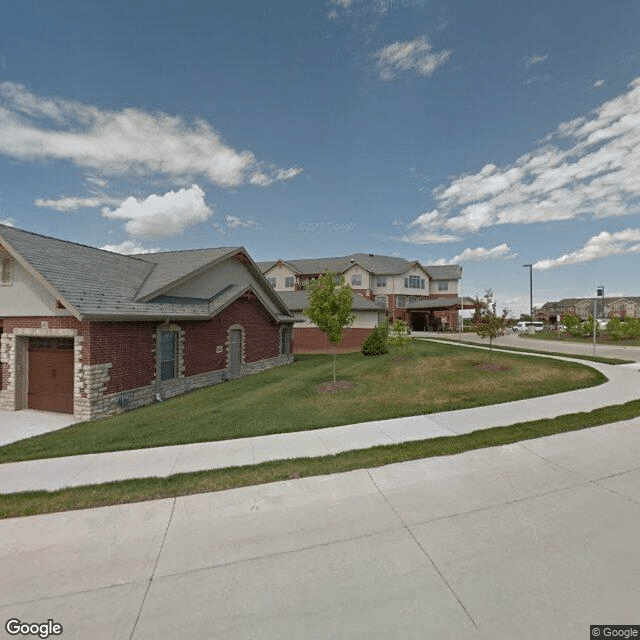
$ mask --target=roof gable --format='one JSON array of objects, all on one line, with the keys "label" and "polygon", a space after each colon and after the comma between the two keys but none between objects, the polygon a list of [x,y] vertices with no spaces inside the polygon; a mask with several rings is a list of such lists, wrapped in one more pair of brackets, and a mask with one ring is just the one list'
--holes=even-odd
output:
[{"label": "roof gable", "polygon": [[140,259],[41,235],[0,225],[0,238],[3,244],[14,257],[72,311],[77,318],[83,315],[92,307],[100,308],[102,300],[126,302],[132,299],[141,285],[153,269],[153,265]]},{"label": "roof gable", "polygon": [[144,302],[160,295],[215,265],[225,258],[243,249],[235,248],[224,247],[224,248],[164,252],[145,254],[137,254],[138,257],[155,265],[155,267],[137,293],[136,300],[140,302]]}]

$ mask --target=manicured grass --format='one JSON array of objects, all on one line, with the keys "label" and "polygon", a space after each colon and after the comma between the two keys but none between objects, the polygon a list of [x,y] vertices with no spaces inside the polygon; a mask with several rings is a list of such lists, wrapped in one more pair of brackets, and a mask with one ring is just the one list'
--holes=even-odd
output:
[{"label": "manicured grass", "polygon": [[356,390],[333,393],[316,393],[315,386],[332,378],[332,355],[305,356],[294,364],[201,390],[166,402],[95,422],[78,424],[65,429],[0,447],[0,462],[12,461],[210,441],[322,428],[361,422],[493,404],[592,386],[607,380],[601,373],[580,364],[504,353],[494,353],[493,363],[506,369],[490,372],[479,370],[477,366],[487,362],[487,355],[478,349],[416,341],[414,355],[399,362],[393,355],[366,357],[359,353],[338,355],[338,377],[356,383]]},{"label": "manicured grass", "polygon": [[431,439],[346,452],[331,456],[267,462],[257,465],[175,475],[165,478],[146,478],[65,489],[53,492],[39,491],[0,495],[0,518],[7,518],[93,507],[144,501],[215,491],[309,476],[336,473],[423,458],[455,454],[475,449],[504,445],[519,441],[572,431],[633,418],[640,415],[640,399],[623,404],[601,408],[590,412],[571,414],[553,418],[482,430],[463,435]]},{"label": "manicured grass", "polygon": [[[625,364],[629,364],[636,361],[602,356],[595,356],[583,354],[575,354],[564,352],[557,352],[535,349],[536,354],[555,356],[567,357],[575,359],[614,365]],[[523,353],[531,353],[532,349],[505,346],[494,344],[493,349],[498,349],[502,351],[518,352]],[[440,340],[440,339],[449,340],[455,344],[463,344],[474,345],[489,350],[489,345],[470,341],[460,340],[449,338],[433,338]]]}]

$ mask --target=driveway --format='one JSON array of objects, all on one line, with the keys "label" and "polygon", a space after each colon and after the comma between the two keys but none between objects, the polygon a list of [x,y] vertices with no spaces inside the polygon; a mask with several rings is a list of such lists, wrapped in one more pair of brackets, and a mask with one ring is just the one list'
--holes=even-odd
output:
[{"label": "driveway", "polygon": [[0,521],[0,618],[42,623],[50,618],[64,626],[64,639],[227,639],[378,638],[582,640],[589,637],[589,624],[638,624],[640,620],[640,419],[511,445],[345,473],[157,501]]},{"label": "driveway", "polygon": [[55,413],[28,409],[19,411],[7,411],[0,409],[0,447],[12,442],[69,426],[80,421],[69,414]]}]

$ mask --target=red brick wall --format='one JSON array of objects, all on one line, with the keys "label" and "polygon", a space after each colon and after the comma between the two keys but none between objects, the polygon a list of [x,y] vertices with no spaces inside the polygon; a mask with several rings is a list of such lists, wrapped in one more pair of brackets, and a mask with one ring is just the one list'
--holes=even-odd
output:
[{"label": "red brick wall", "polygon": [[[328,340],[325,334],[315,327],[310,327],[306,328],[294,328],[293,337],[293,353],[318,353],[333,352],[333,345]],[[372,328],[349,328],[344,330],[342,342],[338,345],[337,352],[359,351],[364,340],[371,332]]]},{"label": "red brick wall", "polygon": [[110,379],[106,385],[105,393],[110,394],[148,385],[155,377],[155,346],[153,338],[158,322],[91,322],[89,340],[85,340],[83,358],[84,363],[93,364],[111,363],[112,367],[109,371]]},{"label": "red brick wall", "polygon": [[[156,369],[154,336],[159,322],[81,322],[69,317],[4,318],[2,327],[4,332],[11,333],[14,327],[31,328],[40,328],[42,320],[48,322],[49,328],[74,328],[84,337],[82,359],[83,364],[112,364],[104,393],[111,394],[147,385],[155,378]],[[184,375],[189,376],[226,368],[227,362],[227,332],[230,325],[240,324],[245,330],[245,363],[253,362],[279,356],[279,325],[274,322],[254,296],[243,297],[235,301],[220,314],[211,320],[200,322],[175,322],[185,332]],[[215,353],[218,345],[223,347],[222,353]]]},{"label": "red brick wall", "polygon": [[[254,296],[248,298],[243,297],[235,301],[211,321],[195,323],[180,323],[181,328],[185,331],[185,377],[226,368],[227,364],[227,343],[229,327],[236,324],[244,327],[245,347],[245,363],[253,362],[279,356],[279,326],[268,315]],[[216,346],[223,346],[222,353],[216,353]]]},{"label": "red brick wall", "polygon": [[274,322],[261,305],[252,295],[250,298],[240,298],[233,303],[220,314],[216,318],[221,320],[225,333],[225,342],[227,328],[235,323],[241,325],[245,331],[245,362],[253,362],[278,356],[279,352],[278,335],[280,326]]}]

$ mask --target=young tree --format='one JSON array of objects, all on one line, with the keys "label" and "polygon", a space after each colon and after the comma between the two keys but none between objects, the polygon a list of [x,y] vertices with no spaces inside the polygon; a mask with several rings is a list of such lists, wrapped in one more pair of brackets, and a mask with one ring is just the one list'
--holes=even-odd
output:
[{"label": "young tree", "polygon": [[304,311],[308,318],[318,326],[321,331],[326,334],[329,341],[334,345],[333,354],[333,381],[336,382],[336,347],[342,340],[343,330],[355,322],[355,317],[351,312],[353,293],[351,287],[345,283],[343,275],[336,283],[336,273],[328,272],[311,281],[309,285],[309,308]]},{"label": "young tree", "polygon": [[509,323],[509,310],[505,308],[500,316],[496,314],[495,305],[493,298],[494,295],[492,289],[486,289],[483,298],[478,299],[479,304],[478,309],[478,319],[475,328],[475,332],[482,338],[489,338],[490,343],[489,360],[491,363],[492,355],[492,345],[493,339],[503,334],[505,328]]},{"label": "young tree", "polygon": [[401,354],[406,355],[411,349],[412,343],[410,335],[411,335],[411,330],[407,322],[401,319],[397,319],[390,325],[388,335],[388,342],[394,345],[396,350],[396,355]]}]

